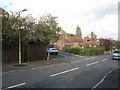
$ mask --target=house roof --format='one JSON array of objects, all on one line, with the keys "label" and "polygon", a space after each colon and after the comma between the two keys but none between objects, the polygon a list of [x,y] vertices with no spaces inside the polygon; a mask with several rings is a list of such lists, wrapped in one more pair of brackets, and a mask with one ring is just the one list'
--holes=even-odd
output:
[{"label": "house roof", "polygon": [[84,43],[84,41],[82,37],[62,37],[61,40],[66,43]]},{"label": "house roof", "polygon": [[86,41],[85,40],[86,45],[98,46],[98,44],[97,44],[93,41],[88,41],[90,42]]},{"label": "house roof", "polygon": [[98,44],[89,37],[84,37],[84,41],[86,44],[87,45],[98,46]]},{"label": "house roof", "polygon": [[58,41],[61,41],[67,44],[68,46],[69,44],[67,43],[80,43],[86,45],[99,46],[96,42],[91,39],[92,38],[87,37],[83,39],[82,37],[63,37]]}]

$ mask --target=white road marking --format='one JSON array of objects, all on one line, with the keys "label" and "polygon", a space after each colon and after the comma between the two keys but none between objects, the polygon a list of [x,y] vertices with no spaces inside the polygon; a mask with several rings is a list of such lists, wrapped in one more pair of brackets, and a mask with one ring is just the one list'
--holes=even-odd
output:
[{"label": "white road marking", "polygon": [[103,82],[106,77],[106,74],[101,80],[101,81],[96,84],[92,89],[96,88],[97,86],[98,88],[98,84],[99,85]]},{"label": "white road marking", "polygon": [[120,66],[117,67],[111,71],[109,71],[109,73],[104,76],[101,80],[101,81],[96,84],[91,90],[95,89],[97,87],[104,81],[106,77],[116,69]]},{"label": "white road marking", "polygon": [[93,59],[97,57],[95,57],[90,58]]},{"label": "white road marking", "polygon": [[104,59],[101,61],[105,61],[109,59]]},{"label": "white road marking", "polygon": [[76,61],[70,62],[73,63],[79,62],[84,60],[78,60]]},{"label": "white road marking", "polygon": [[88,60],[96,58],[97,57],[93,57],[91,58],[86,58],[82,60],[79,60],[71,62],[72,63],[76,63],[84,60]]},{"label": "white road marking", "polygon": [[109,71],[109,74],[113,72],[111,71]]},{"label": "white road marking", "polygon": [[5,88],[8,89],[9,89],[21,86],[26,84],[27,83],[23,83],[15,85]]},{"label": "white road marking", "polygon": [[109,70],[109,74],[113,72],[113,71],[119,67],[118,65],[116,68],[110,71]]},{"label": "white road marking", "polygon": [[79,67],[75,68],[68,70],[58,73],[51,75],[49,76],[51,77],[56,76],[62,74],[73,71],[79,69]]},{"label": "white road marking", "polygon": [[98,61],[96,62],[85,65],[88,66],[98,63]]},{"label": "white road marking", "polygon": [[83,57],[85,56],[76,55],[75,56],[79,57]]},{"label": "white road marking", "polygon": [[88,60],[98,58],[96,57],[92,57],[90,58],[86,58],[83,60]]}]

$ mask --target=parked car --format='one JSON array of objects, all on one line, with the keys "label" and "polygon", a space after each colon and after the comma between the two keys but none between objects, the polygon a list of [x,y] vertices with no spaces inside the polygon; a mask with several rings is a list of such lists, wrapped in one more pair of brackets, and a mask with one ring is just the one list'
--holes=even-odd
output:
[{"label": "parked car", "polygon": [[48,48],[47,51],[48,52],[53,55],[57,55],[59,52],[59,50],[55,48]]},{"label": "parked car", "polygon": [[112,55],[112,60],[116,59],[120,59],[120,50],[115,50]]}]

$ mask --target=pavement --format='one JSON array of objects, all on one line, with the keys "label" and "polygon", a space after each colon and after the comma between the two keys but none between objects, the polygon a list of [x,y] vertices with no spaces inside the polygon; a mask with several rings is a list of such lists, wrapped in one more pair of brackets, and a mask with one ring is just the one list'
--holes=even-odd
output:
[{"label": "pavement", "polygon": [[[10,64],[6,64],[2,65],[2,73],[4,74],[5,73],[9,73],[16,72],[20,71],[33,69],[42,68],[54,65],[62,64],[69,63],[72,61],[68,60],[70,58],[67,57],[66,59],[64,53],[65,55],[66,54],[72,56],[73,55],[74,56],[78,56],[78,55],[65,52],[66,53],[61,52],[63,53],[63,55],[60,54],[56,55],[50,55],[50,60],[44,60],[36,61],[32,61],[25,63],[20,64],[16,63]],[[80,56],[78,57],[82,57],[84,56]]]},{"label": "pavement", "polygon": [[[16,63],[12,64],[6,64],[2,65],[2,73],[7,73],[20,71],[32,69],[38,68],[42,68],[47,67],[53,65],[55,65],[63,63],[64,65],[64,63],[68,63],[72,61],[69,59],[73,59],[74,58],[69,57],[71,58],[68,57],[74,55],[72,56],[80,56],[78,58],[84,57],[88,57],[86,56],[81,56],[78,55],[65,52],[66,53],[62,52],[60,53],[64,55],[53,55],[49,56],[52,58],[49,60],[44,60],[36,61],[32,61],[25,63],[20,64]],[[65,57],[65,55],[69,56],[66,58]]]},{"label": "pavement", "polygon": [[25,63],[20,64],[16,63],[12,64],[8,64],[2,65],[2,73],[4,74],[5,73],[16,72],[25,70],[34,69],[48,67],[49,66],[61,64],[68,63],[68,61],[62,58],[53,58],[49,60],[47,60],[33,61]]}]

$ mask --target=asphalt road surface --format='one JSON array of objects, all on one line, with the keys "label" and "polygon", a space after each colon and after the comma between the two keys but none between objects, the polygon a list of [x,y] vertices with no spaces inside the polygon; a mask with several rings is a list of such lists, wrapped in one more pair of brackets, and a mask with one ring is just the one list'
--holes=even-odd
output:
[{"label": "asphalt road surface", "polygon": [[119,61],[111,59],[111,55],[90,56],[80,56],[62,52],[57,56],[64,58],[70,62],[67,63],[45,67],[43,68],[38,68],[31,70],[24,71],[20,72],[8,73],[3,74],[3,89],[18,88],[87,88],[92,90],[98,88],[118,88],[118,69],[119,69],[118,65]]}]

